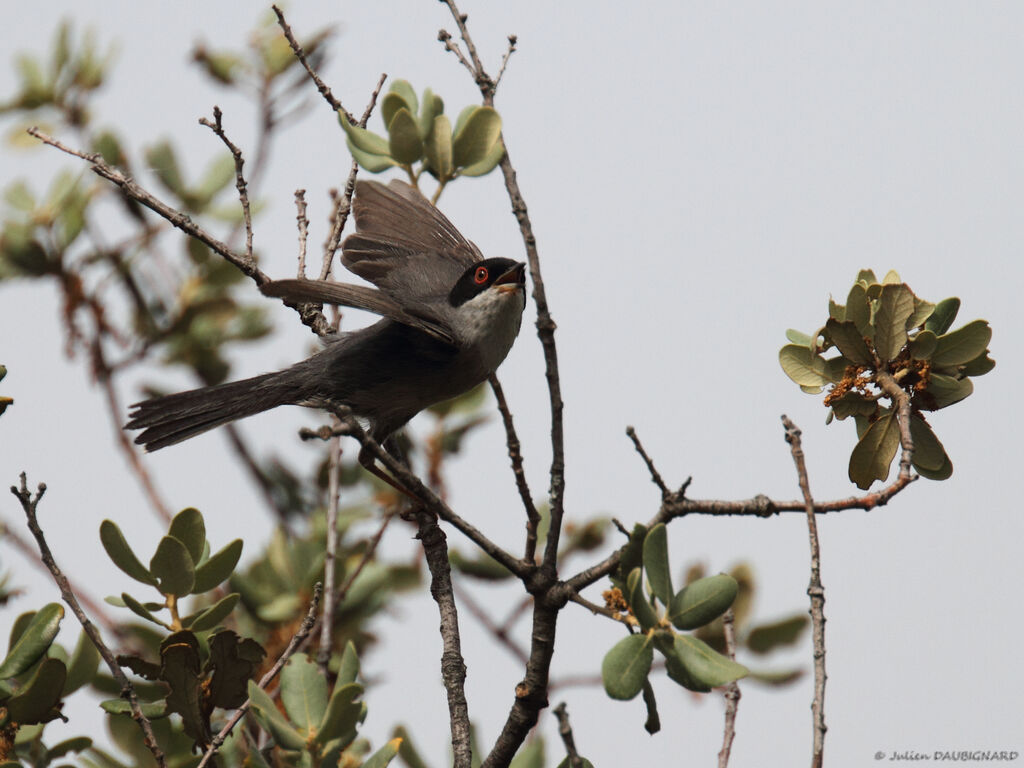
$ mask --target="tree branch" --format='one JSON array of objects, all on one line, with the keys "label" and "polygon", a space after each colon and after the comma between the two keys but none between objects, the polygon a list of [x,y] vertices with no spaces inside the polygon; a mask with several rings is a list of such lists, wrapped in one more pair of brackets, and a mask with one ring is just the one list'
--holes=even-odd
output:
[{"label": "tree branch", "polygon": [[784,414],[782,420],[785,430],[785,439],[790,445],[793,458],[798,473],[799,483],[805,502],[810,544],[811,566],[810,580],[807,592],[810,597],[810,611],[812,619],[812,628],[815,688],[812,711],[814,733],[813,743],[812,768],[821,768],[823,759],[823,748],[826,729],[824,717],[824,700],[826,680],[825,661],[825,641],[824,590],[820,576],[820,553],[814,504],[809,485],[809,481],[801,441],[801,430]]},{"label": "tree branch", "polygon": [[652,480],[656,486],[660,489],[663,499],[669,496],[670,492],[656,468],[651,459],[646,452],[633,426],[627,426],[626,433],[632,441],[637,452],[644,461],[651,475]]},{"label": "tree branch", "polygon": [[81,624],[83,629],[106,663],[112,675],[121,688],[121,696],[129,702],[132,718],[140,727],[146,747],[150,750],[158,766],[166,768],[167,764],[164,754],[157,743],[150,721],[143,714],[133,686],[118,664],[114,655],[104,642],[98,630],[85,613],[69,583],[55,561],[37,519],[37,506],[46,489],[46,484],[40,483],[34,498],[28,490],[26,473],[22,472],[20,476],[20,487],[11,486],[11,491],[18,499],[26,515],[28,527],[36,540],[42,561],[50,572],[60,591],[62,599],[66,602]]},{"label": "tree branch", "polygon": [[499,380],[495,374],[490,374],[489,382],[495,395],[506,433],[507,446],[517,487],[527,516],[525,553],[524,560],[532,563],[535,558],[537,539],[537,531],[541,518],[533,502],[532,497],[525,475],[521,450],[521,444],[515,429],[512,416]]},{"label": "tree branch", "polygon": [[582,768],[584,763],[576,748],[567,710],[566,703],[562,702],[554,708],[553,712],[557,717],[559,725],[559,733],[561,737],[567,753],[570,768]]},{"label": "tree branch", "polygon": [[246,256],[250,261],[254,261],[253,248],[253,234],[251,213],[246,181],[243,174],[244,160],[241,151],[227,136],[222,125],[222,112],[216,104],[213,108],[214,121],[212,123],[205,118],[200,118],[199,122],[213,131],[222,141],[231,153],[235,165],[236,187],[238,191],[243,214],[243,219],[246,236],[245,251]]},{"label": "tree branch", "polygon": [[337,521],[340,485],[341,455],[340,437],[332,437],[328,443],[328,496],[326,514],[326,528],[325,533],[326,549],[324,565],[324,585],[326,597],[320,623],[320,639],[316,660],[326,678],[332,647],[331,641],[334,622],[335,599],[334,590],[337,546],[338,542]]},{"label": "tree branch", "polygon": [[[723,737],[723,744],[718,756],[718,768],[727,768],[732,746],[735,736],[735,722],[741,693],[738,682],[734,680],[726,686],[724,696],[726,704],[725,709],[725,721]],[[735,662],[735,634],[733,609],[730,607],[723,616],[723,631],[727,655]]]}]

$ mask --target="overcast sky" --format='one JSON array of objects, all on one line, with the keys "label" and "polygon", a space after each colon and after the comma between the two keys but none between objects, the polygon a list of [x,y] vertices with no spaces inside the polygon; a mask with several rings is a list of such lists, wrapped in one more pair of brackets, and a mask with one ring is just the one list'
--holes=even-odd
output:
[{"label": "overcast sky", "polygon": [[[788,326],[810,332],[825,322],[829,293],[842,299],[860,268],[895,269],[925,299],[961,296],[961,321],[989,319],[996,370],[978,381],[974,396],[930,420],[956,466],[950,481],[919,481],[881,510],[830,515],[819,520],[828,624],[827,754],[831,765],[866,765],[877,752],[1021,748],[1020,580],[1023,525],[1017,502],[1021,321],[1024,98],[1024,5],[1003,3],[465,3],[471,29],[488,67],[495,72],[510,32],[520,41],[498,95],[507,143],[532,217],[557,334],[566,419],[568,516],[615,515],[628,526],[655,513],[659,496],[623,431],[633,423],[671,485],[692,474],[694,498],[799,497],[778,415],[788,413],[804,430],[812,490],[821,500],[852,494],[845,467],[856,437],[849,422],[824,426],[825,408],[783,376],[776,358]],[[98,545],[101,519],[117,518],[130,540],[155,544],[161,532],[115,446],[104,402],[79,362],[64,359],[54,287],[19,282],[0,285],[0,360],[10,371],[0,390],[17,402],[0,420],[0,480],[13,482],[21,470],[50,489],[40,511],[58,561],[96,596],[122,590],[123,580]],[[134,2],[10,4],[0,34],[0,99],[11,95],[13,52],[48,50],[55,25],[66,15],[119,47],[114,76],[97,101],[97,112],[140,148],[162,138],[173,140],[194,175],[222,148],[197,120],[219,103],[236,144],[253,146],[251,106],[211,87],[187,61],[194,42],[239,48],[267,5]],[[332,23],[338,32],[324,77],[350,110],[360,112],[381,71],[441,93],[451,114],[478,97],[470,77],[436,40],[438,27],[454,28],[439,2],[297,3],[288,18],[301,35]],[[551,702],[567,700],[579,749],[601,766],[664,759],[712,766],[722,737],[721,697],[696,698],[659,678],[663,733],[646,736],[642,704],[609,701],[598,687],[562,689]],[[383,682],[370,691],[366,734],[380,744],[394,722],[404,721],[437,767],[446,760],[447,717],[437,673],[436,610],[424,591],[377,625],[386,641],[365,659],[366,672]],[[757,619],[768,620],[805,609],[808,566],[806,524],[796,515],[780,519],[685,519],[669,529],[674,563],[704,562],[712,572],[749,560],[758,577]],[[341,184],[349,162],[342,134],[325,105],[320,104],[279,141],[261,191],[268,207],[255,226],[264,271],[290,277],[295,257],[293,190],[307,188],[313,243],[323,242],[328,188]],[[143,458],[174,507],[200,507],[215,545],[245,531],[250,554],[273,524],[219,434]],[[810,755],[810,674],[783,692],[743,684],[733,765],[800,765]],[[453,505],[463,516],[515,551],[524,522],[497,423],[468,442],[469,455],[450,472]],[[518,423],[531,485],[540,494],[550,456],[543,360],[529,308],[521,337],[500,372]],[[500,174],[453,185],[440,202],[447,215],[490,256],[524,257]],[[462,611],[470,709],[484,743],[493,741],[522,673]],[[594,674],[622,628],[570,605],[562,615],[553,675]],[[281,367],[305,355],[312,340],[287,309],[272,309],[278,328],[272,342],[236,356],[238,377]],[[283,408],[241,426],[261,454],[274,449],[308,464],[312,449],[293,438],[310,414]],[[17,153],[0,148],[3,183],[23,175],[42,188],[56,168],[77,167],[52,152]],[[6,547],[0,557],[30,595],[0,610],[0,637],[16,615],[57,595]],[[395,556],[414,551],[408,528],[392,527],[384,549]],[[810,642],[772,662],[811,668]],[[543,714],[551,765],[562,759],[553,717]],[[501,616],[515,592],[475,590]],[[68,735],[88,730],[91,706],[74,709]],[[20,524],[20,511],[13,498],[0,502],[4,522]]]}]

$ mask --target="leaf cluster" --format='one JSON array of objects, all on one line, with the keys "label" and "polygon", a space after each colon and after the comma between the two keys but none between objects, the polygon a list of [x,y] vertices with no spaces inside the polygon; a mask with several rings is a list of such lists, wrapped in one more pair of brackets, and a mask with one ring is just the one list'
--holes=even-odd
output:
[{"label": "leaf cluster", "polygon": [[850,457],[849,478],[865,491],[876,480],[885,480],[900,444],[897,392],[905,393],[911,405],[910,433],[914,443],[913,467],[924,477],[941,480],[952,475],[952,463],[924,415],[962,401],[974,391],[972,378],[989,372],[995,365],[987,350],[992,332],[986,320],[976,320],[950,331],[960,307],[960,298],[953,297],[934,303],[921,299],[891,270],[880,282],[871,270],[861,270],[843,305],[830,300],[828,321],[811,336],[792,329],[786,332],[790,343],[780,350],[779,359],[784,372],[804,391],[815,395],[826,389],[825,405],[829,408],[828,420],[853,418],[859,439]]}]

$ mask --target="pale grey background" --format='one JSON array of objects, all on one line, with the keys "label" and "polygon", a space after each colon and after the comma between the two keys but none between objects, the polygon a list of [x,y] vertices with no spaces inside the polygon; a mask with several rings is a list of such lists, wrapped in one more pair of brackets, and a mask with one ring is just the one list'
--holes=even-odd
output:
[{"label": "pale grey background", "polygon": [[[932,419],[956,466],[951,481],[920,481],[885,509],[828,516],[819,521],[827,596],[829,765],[867,765],[878,750],[1021,749],[1020,580],[1021,517],[1016,502],[1022,217],[1022,5],[1003,3],[465,3],[473,33],[492,73],[512,31],[521,42],[497,97],[508,143],[535,226],[558,339],[566,409],[568,516],[612,513],[628,524],[652,515],[659,499],[622,429],[632,422],[671,484],[692,474],[694,497],[799,496],[778,416],[785,411],[803,427],[813,490],[820,499],[849,495],[845,463],[855,440],[850,424],[823,428],[824,408],[786,379],[775,360],[787,326],[811,331],[823,321],[829,292],[842,298],[859,268],[895,269],[925,298],[963,297],[962,321],[984,316],[993,324],[996,371],[979,381],[974,397]],[[116,517],[131,540],[154,545],[160,530],[116,450],[101,394],[62,353],[56,294],[49,285],[0,285],[0,361],[11,369],[0,390],[17,401],[0,421],[0,479],[5,487],[23,469],[51,486],[41,511],[56,557],[98,596],[120,589],[124,579],[104,557],[95,532],[102,517]],[[48,50],[57,19],[69,15],[119,46],[118,67],[97,108],[139,147],[167,136],[186,153],[189,172],[198,173],[220,146],[195,120],[219,103],[234,141],[250,148],[253,120],[247,105],[209,87],[187,60],[194,40],[238,48],[265,5],[261,3],[81,3],[8,4],[0,34],[0,95],[10,95],[13,51]],[[350,110],[361,111],[380,71],[435,89],[454,112],[478,96],[468,75],[434,38],[451,20],[438,2],[297,3],[288,16],[301,35],[333,21],[339,33],[325,77]],[[597,688],[560,690],[570,708],[578,746],[597,764],[714,764],[722,729],[720,696],[695,698],[658,679],[663,732],[645,735],[642,704],[612,702]],[[404,601],[377,628],[386,641],[365,659],[365,670],[382,682],[370,691],[366,733],[379,744],[395,721],[405,721],[435,766],[447,755],[447,717],[437,671],[436,609],[425,594]],[[681,564],[700,558],[716,571],[747,558],[757,570],[761,620],[803,609],[808,576],[806,529],[798,515],[779,519],[686,519],[670,528],[673,558]],[[307,188],[314,244],[324,240],[325,189],[342,183],[348,164],[342,134],[323,104],[278,146],[262,192],[269,206],[255,228],[264,270],[282,277],[294,271],[294,188]],[[145,459],[173,506],[203,509],[215,544],[245,532],[249,554],[272,524],[217,433]],[[781,693],[744,684],[733,765],[801,765],[810,751],[810,677]],[[523,522],[497,423],[469,441],[469,458],[452,466],[453,504],[463,515],[516,551]],[[517,419],[532,487],[542,493],[549,456],[542,357],[529,310],[523,335],[500,372]],[[502,722],[522,671],[462,612],[471,713],[487,743]],[[522,245],[498,174],[446,191],[443,209],[487,254],[521,257]],[[594,673],[621,628],[569,606],[560,624],[554,675]],[[270,344],[237,356],[238,376],[279,367],[303,355],[312,341],[291,312],[274,309],[280,328]],[[309,457],[292,435],[311,415],[284,408],[241,426],[259,448]],[[35,176],[37,187],[59,167],[82,168],[48,150],[18,155],[3,148],[1,176]],[[17,613],[56,594],[5,547],[2,562],[31,593],[0,612],[0,636]],[[384,542],[388,553],[412,552],[409,530],[396,526]],[[91,706],[78,705],[66,734],[95,726]],[[551,715],[541,720],[553,766],[562,755]],[[502,615],[514,593],[484,589],[476,591]],[[810,645],[777,660],[810,668]],[[21,522],[10,497],[0,505],[4,521]]]}]

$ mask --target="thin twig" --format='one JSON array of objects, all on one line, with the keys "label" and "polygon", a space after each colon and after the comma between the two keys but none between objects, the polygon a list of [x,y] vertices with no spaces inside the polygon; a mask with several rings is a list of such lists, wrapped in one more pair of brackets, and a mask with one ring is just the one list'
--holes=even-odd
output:
[{"label": "thin twig", "polygon": [[569,596],[569,600],[578,604],[586,608],[596,615],[601,615],[632,628],[639,626],[637,621],[632,615],[625,615],[610,608],[598,605],[588,600],[575,592]]},{"label": "thin twig", "polygon": [[340,437],[333,437],[328,444],[328,496],[326,514],[326,545],[324,569],[324,585],[326,596],[320,622],[320,641],[317,656],[317,662],[326,677],[332,646],[331,638],[334,624],[334,610],[335,606],[334,589],[336,558],[338,539],[337,525],[341,464],[341,452]]},{"label": "thin twig", "polygon": [[820,553],[814,502],[810,491],[808,475],[801,440],[801,430],[784,414],[782,420],[785,430],[785,439],[790,444],[792,456],[798,473],[799,483],[805,501],[810,547],[811,573],[807,592],[810,598],[815,682],[812,706],[813,738],[812,768],[821,768],[825,733],[827,729],[824,717],[824,701],[826,680],[825,659],[825,622],[824,609],[825,597],[820,575]]},{"label": "thin twig", "polygon": [[454,763],[454,768],[470,768],[472,764],[470,724],[465,688],[466,668],[462,654],[457,612],[452,585],[448,551],[445,534],[437,524],[437,517],[421,508],[414,514],[419,528],[417,536],[422,543],[428,568],[431,574],[430,593],[438,605],[440,616],[440,629],[442,641],[441,671],[448,703]]},{"label": "thin twig", "polygon": [[902,450],[900,462],[899,479],[904,479],[908,482],[913,479],[911,470],[914,450],[914,445],[910,430],[911,416],[911,399],[909,394],[899,386],[891,374],[883,370],[879,370],[876,375],[876,381],[882,389],[893,401],[896,406],[897,420],[900,431],[901,446]]},{"label": "thin twig", "polygon": [[509,46],[502,60],[497,77],[495,79],[494,87],[496,90],[502,79],[509,61],[513,53],[516,51],[518,38],[515,34],[510,34],[507,39],[508,39]]},{"label": "thin twig", "polygon": [[494,393],[505,429],[508,451],[517,487],[527,516],[526,537],[524,560],[534,562],[537,540],[537,531],[541,518],[533,502],[531,493],[526,479],[521,451],[521,444],[515,429],[511,412],[509,408],[500,381],[493,372],[489,377],[489,382]]},{"label": "thin twig", "polygon": [[632,441],[636,450],[642,458],[647,466],[651,476],[652,480],[661,491],[663,499],[668,497],[671,493],[667,487],[661,476],[655,467],[653,462],[645,450],[633,426],[627,426],[626,433]]},{"label": "thin twig", "polygon": [[582,768],[584,763],[576,748],[567,710],[566,702],[562,702],[554,708],[553,712],[558,719],[559,727],[559,732],[567,753],[570,768]]},{"label": "thin twig", "polygon": [[[214,237],[199,226],[187,215],[180,212],[163,202],[141,187],[131,178],[106,163],[98,153],[84,153],[69,147],[43,132],[36,126],[26,131],[49,146],[89,162],[94,173],[118,186],[126,196],[149,208],[186,234],[202,242],[249,277],[259,286],[271,281],[269,277],[259,269],[254,260],[243,254],[236,253],[227,245]],[[303,323],[311,328],[320,336],[332,333],[329,323],[317,307],[309,303],[284,303],[297,311]]]},{"label": "thin twig", "polygon": [[243,174],[244,160],[241,151],[227,136],[222,125],[222,112],[216,104],[213,108],[214,121],[212,123],[205,118],[200,118],[199,122],[213,131],[222,141],[231,153],[235,165],[236,188],[238,192],[243,214],[243,220],[246,234],[245,251],[248,260],[253,260],[253,234],[251,213],[246,181]]},{"label": "thin twig", "polygon": [[[718,768],[727,768],[732,746],[735,736],[735,724],[738,706],[741,694],[738,682],[734,680],[726,686],[724,696],[726,704],[725,709],[725,720],[723,738],[723,744],[718,756]],[[723,631],[727,654],[734,662],[736,645],[733,609],[730,607],[723,616]]]},{"label": "thin twig", "polygon": [[294,36],[290,27],[286,21],[282,10],[276,4],[271,7],[277,17],[280,26],[286,39],[295,55],[316,85],[318,90],[334,111],[341,112],[350,123],[354,123],[355,119],[342,105],[340,101],[334,96],[332,91],[323,81],[309,63],[302,47]]},{"label": "thin twig", "polygon": [[104,642],[98,630],[83,610],[67,579],[55,561],[37,519],[37,506],[46,489],[46,484],[40,483],[34,498],[28,490],[26,473],[22,472],[20,476],[20,487],[12,486],[11,491],[19,500],[26,515],[29,529],[36,540],[42,561],[53,577],[60,591],[62,599],[66,602],[81,624],[85,633],[101,655],[121,689],[121,696],[128,701],[132,718],[140,727],[145,745],[151,752],[158,766],[166,768],[165,755],[158,745],[150,722],[143,713],[133,686],[118,664],[114,655]]},{"label": "thin twig", "polygon": [[[309,607],[297,633],[293,636],[285,650],[274,665],[260,680],[257,685],[261,689],[265,689],[276,676],[284,665],[311,631],[315,620],[322,594],[322,584],[318,582],[314,586],[314,592]],[[204,768],[212,759],[233,729],[250,708],[251,702],[248,698],[237,710],[213,739],[196,768]]]},{"label": "thin twig", "polygon": [[301,279],[306,279],[306,262],[308,229],[307,206],[305,198],[305,189],[297,189],[295,192],[295,200],[297,212],[296,216],[298,231],[298,238],[299,248],[297,278]]},{"label": "thin twig", "polygon": [[487,613],[485,609],[474,599],[469,591],[463,588],[455,587],[455,594],[457,598],[481,624],[502,645],[524,665],[528,660],[528,655],[511,637],[505,629],[497,624]]}]

